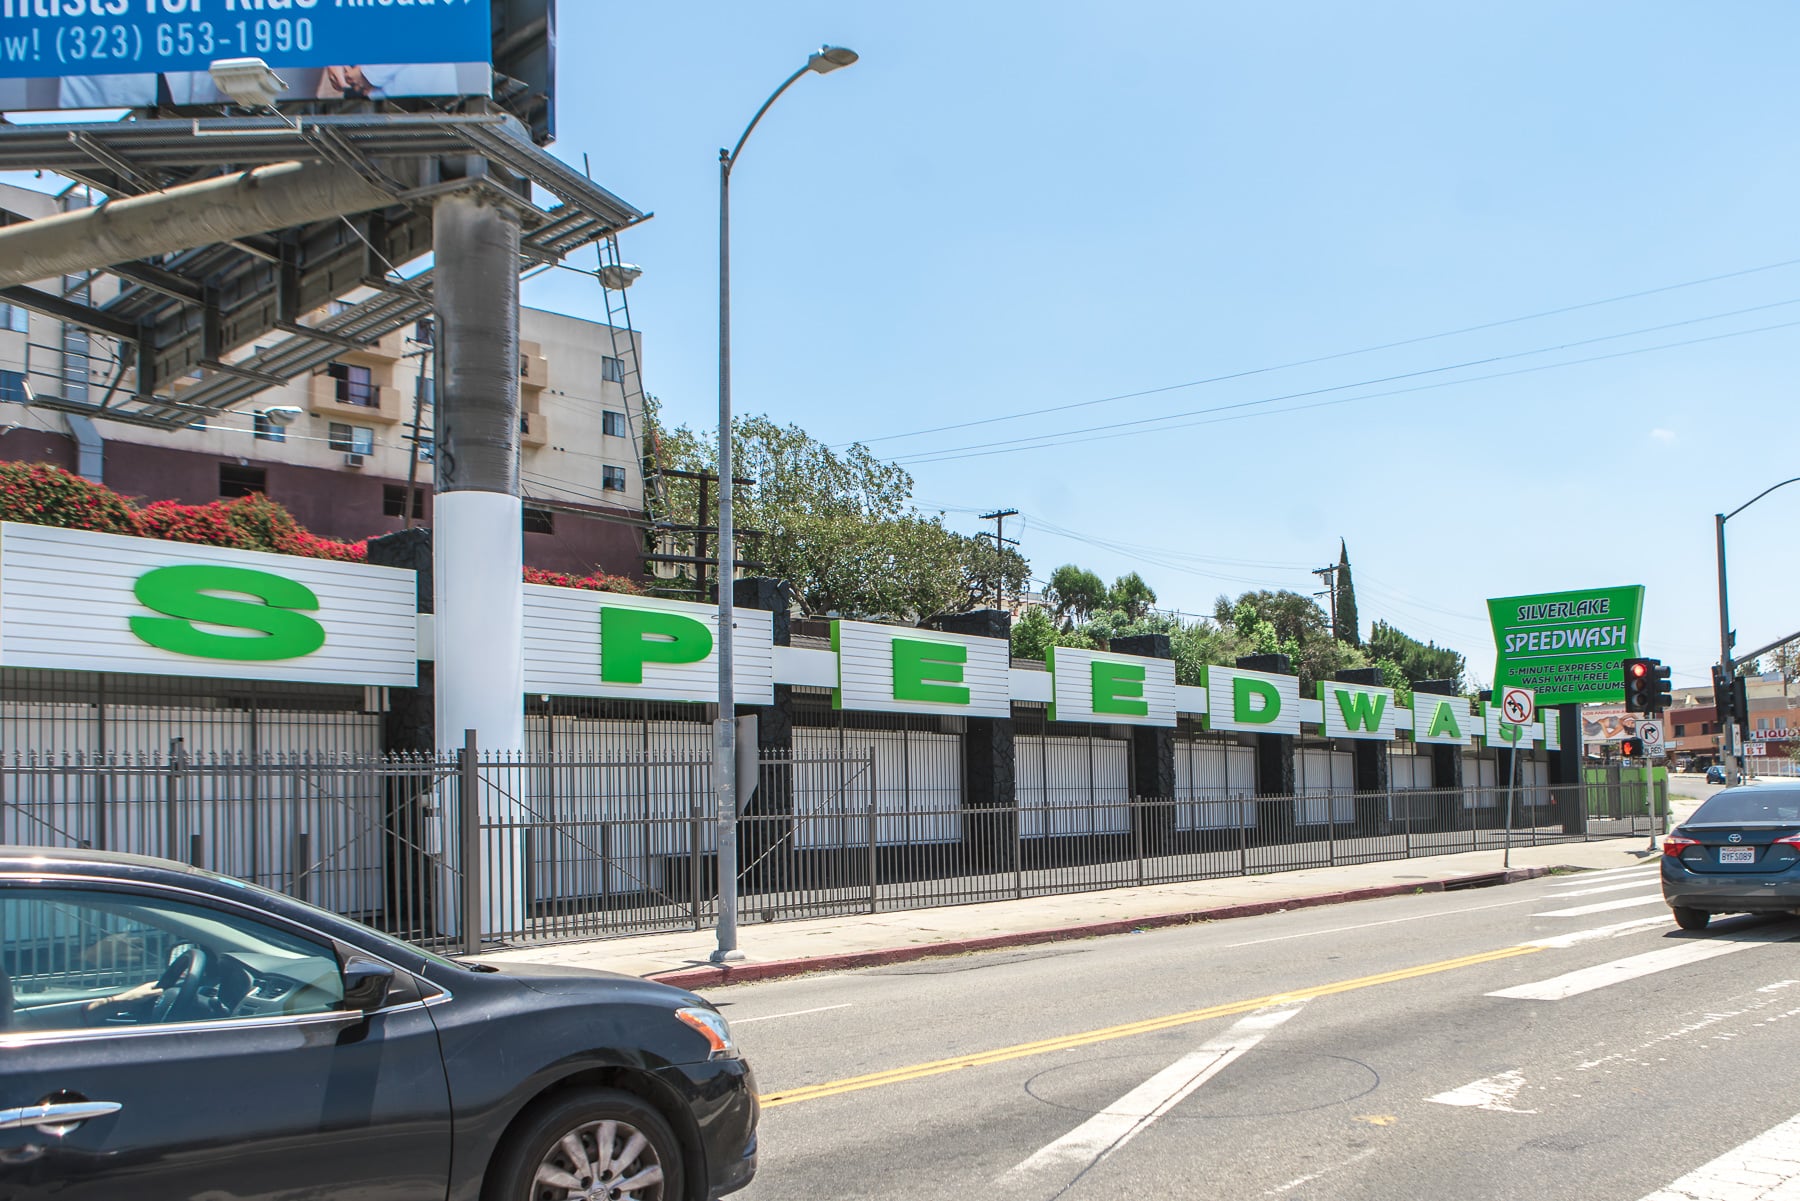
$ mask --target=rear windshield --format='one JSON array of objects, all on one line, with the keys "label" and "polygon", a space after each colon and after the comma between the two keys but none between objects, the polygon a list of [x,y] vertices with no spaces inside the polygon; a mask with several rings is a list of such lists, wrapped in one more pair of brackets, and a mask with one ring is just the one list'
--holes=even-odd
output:
[{"label": "rear windshield", "polygon": [[1800,790],[1788,788],[1778,789],[1749,787],[1731,789],[1717,794],[1702,805],[1690,820],[1690,824],[1725,824],[1771,822],[1800,822]]}]

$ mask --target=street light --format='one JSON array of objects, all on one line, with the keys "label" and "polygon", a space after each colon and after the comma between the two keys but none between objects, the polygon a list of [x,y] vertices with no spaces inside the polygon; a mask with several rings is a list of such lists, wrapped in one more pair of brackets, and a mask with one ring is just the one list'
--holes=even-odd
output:
[{"label": "street light", "polygon": [[808,72],[823,75],[855,63],[859,56],[850,49],[826,45],[810,55],[805,65],[792,73],[758,109],[732,150],[720,149],[719,318],[719,516],[717,542],[718,564],[718,717],[715,727],[714,781],[716,798],[718,898],[717,945],[712,957],[716,963],[743,957],[737,948],[737,831],[736,736],[733,645],[735,553],[733,518],[734,481],[730,357],[729,196],[730,173],[752,132],[770,107],[795,82]]},{"label": "street light", "polygon": [[[1800,477],[1794,477],[1771,486],[1729,513],[1715,514],[1720,625],[1721,667],[1723,676],[1728,681],[1735,676],[1732,653],[1734,640],[1729,624],[1725,551],[1725,522],[1779,488],[1800,482]],[[1740,775],[1736,750],[1736,717],[1747,715],[1733,715],[1733,720],[1721,722],[1721,755],[1728,785],[1736,786]],[[1715,712],[1723,717],[1725,697],[1715,695]]]}]

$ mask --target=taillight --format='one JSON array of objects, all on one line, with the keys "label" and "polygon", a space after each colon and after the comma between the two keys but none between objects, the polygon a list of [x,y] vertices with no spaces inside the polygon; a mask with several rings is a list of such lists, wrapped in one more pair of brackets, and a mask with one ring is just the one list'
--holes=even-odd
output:
[{"label": "taillight", "polygon": [[1800,848],[1800,833],[1799,833],[1775,840],[1775,845],[1787,845]]},{"label": "taillight", "polygon": [[1662,846],[1663,855],[1671,857],[1679,857],[1685,849],[1700,845],[1697,840],[1689,838],[1676,834],[1670,834],[1665,837]]}]

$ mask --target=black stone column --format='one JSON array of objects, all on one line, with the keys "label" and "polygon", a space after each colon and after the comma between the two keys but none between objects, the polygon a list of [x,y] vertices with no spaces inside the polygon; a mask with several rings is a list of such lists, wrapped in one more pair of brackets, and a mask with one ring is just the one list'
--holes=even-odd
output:
[{"label": "black stone column", "polygon": [[[1389,756],[1390,744],[1382,741],[1359,739],[1351,741],[1356,792],[1355,811],[1355,831],[1363,836],[1377,834],[1385,828],[1388,819],[1391,778]],[[1383,674],[1379,667],[1341,670],[1334,677],[1338,682],[1380,687],[1384,682]]]},{"label": "black stone column", "polygon": [[[740,706],[740,714],[756,716],[758,757],[769,759],[758,768],[756,788],[743,807],[738,838],[745,872],[744,889],[762,892],[786,879],[783,866],[796,841],[790,836],[794,806],[792,755],[793,747],[794,703],[792,686],[776,683],[772,706]],[[732,590],[737,608],[771,612],[775,647],[791,646],[792,587],[785,581],[762,577],[736,579]]]},{"label": "black stone column", "polygon": [[[417,664],[418,676],[416,688],[390,688],[388,709],[384,719],[383,749],[388,754],[415,753],[430,754],[435,748],[435,663],[423,660]],[[415,574],[417,612],[430,614],[434,611],[431,530],[414,528],[369,540],[366,559],[371,565],[413,570]]]},{"label": "black stone column", "polygon": [[[440,906],[430,894],[438,875],[424,849],[434,843],[427,826],[432,818],[433,780],[429,773],[413,777],[390,775],[385,786],[384,823],[387,834],[384,851],[386,905],[401,929],[435,930]],[[435,748],[435,663],[419,661],[416,687],[388,689],[388,707],[383,717],[383,752],[389,755],[431,755]],[[366,558],[371,565],[412,570],[415,574],[417,612],[434,612],[431,530],[417,528],[370,539]]]},{"label": "black stone column", "polygon": [[[1461,809],[1463,747],[1454,745],[1428,744],[1433,766],[1434,803],[1432,820],[1434,829],[1446,831],[1455,828]],[[1429,695],[1455,697],[1461,695],[1454,679],[1416,681],[1412,691]]]},{"label": "black stone column", "polygon": [[[1018,867],[1019,842],[1015,768],[1015,731],[1013,719],[966,718],[963,740],[963,859],[973,871],[1011,871]],[[1010,640],[1011,615],[1005,611],[988,609],[956,614],[943,614],[927,619],[920,627],[958,634]]]},{"label": "black stone column", "polygon": [[1582,774],[1582,729],[1579,705],[1568,704],[1554,707],[1558,715],[1561,746],[1557,751],[1550,752],[1549,775],[1556,807],[1564,834],[1584,834],[1586,829],[1585,789]]},{"label": "black stone column", "polygon": [[[1256,734],[1256,780],[1258,796],[1292,798],[1296,789],[1294,763],[1295,737],[1283,734]],[[1288,841],[1294,836],[1296,812],[1293,803],[1285,801],[1280,803],[1257,803],[1257,826],[1260,836],[1268,841]],[[1285,655],[1269,654],[1239,657],[1235,665],[1238,669],[1273,674],[1292,674],[1290,659]]]},{"label": "black stone column", "polygon": [[[1175,835],[1175,777],[1173,728],[1132,726],[1131,731],[1132,794],[1135,801],[1167,802],[1153,805],[1138,805],[1133,808],[1134,833],[1138,847],[1144,855],[1164,855],[1172,849]],[[1109,644],[1113,652],[1169,661],[1173,656],[1169,637],[1163,633],[1115,638]]]}]

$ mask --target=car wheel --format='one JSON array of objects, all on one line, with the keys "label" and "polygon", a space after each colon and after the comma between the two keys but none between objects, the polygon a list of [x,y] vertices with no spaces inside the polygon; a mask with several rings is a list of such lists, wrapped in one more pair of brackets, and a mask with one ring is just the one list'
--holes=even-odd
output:
[{"label": "car wheel", "polygon": [[1691,931],[1702,931],[1706,929],[1709,923],[1711,914],[1706,911],[1680,906],[1674,906],[1673,911],[1674,919],[1681,929]]},{"label": "car wheel", "polygon": [[590,1089],[557,1096],[526,1116],[497,1157],[483,1196],[494,1201],[686,1201],[680,1145],[668,1123],[656,1109],[638,1096],[618,1090]]}]

